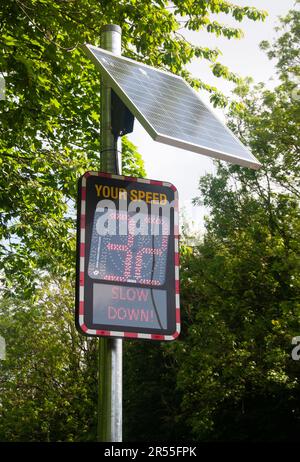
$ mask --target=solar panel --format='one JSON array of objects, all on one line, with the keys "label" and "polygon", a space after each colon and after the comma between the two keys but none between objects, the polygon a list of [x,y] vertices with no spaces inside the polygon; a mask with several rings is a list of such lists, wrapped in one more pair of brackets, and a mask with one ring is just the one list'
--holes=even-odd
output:
[{"label": "solar panel", "polygon": [[103,49],[87,44],[83,46],[87,54],[94,62],[115,92],[138,120],[154,140],[236,164],[256,169],[260,168],[260,163],[227,127],[221,122],[207,105],[203,102],[199,96],[186,82],[182,77],[169,73],[121,56],[117,56]]}]

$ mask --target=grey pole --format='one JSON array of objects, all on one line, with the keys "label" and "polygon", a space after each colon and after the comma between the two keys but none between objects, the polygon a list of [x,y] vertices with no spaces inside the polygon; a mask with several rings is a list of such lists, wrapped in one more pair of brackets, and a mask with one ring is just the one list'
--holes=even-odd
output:
[{"label": "grey pole", "polygon": [[[122,339],[115,339],[103,337],[99,339],[99,361],[98,370],[99,374],[98,378],[99,382],[98,409],[98,423],[97,436],[99,441],[106,442],[122,442]],[[116,141],[111,131],[111,89],[102,77],[101,82],[101,162],[101,172],[121,174],[121,137]],[[121,28],[117,25],[104,25],[101,31],[101,47],[118,55],[121,55]]]}]

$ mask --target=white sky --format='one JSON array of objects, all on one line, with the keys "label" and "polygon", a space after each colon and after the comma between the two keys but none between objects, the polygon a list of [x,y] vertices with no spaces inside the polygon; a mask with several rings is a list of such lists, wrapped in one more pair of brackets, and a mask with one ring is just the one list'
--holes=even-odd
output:
[{"label": "white sky", "polygon": [[[217,20],[228,25],[236,25],[244,30],[244,38],[238,40],[234,39],[218,38],[213,35],[203,31],[199,32],[187,31],[183,34],[191,42],[202,46],[217,47],[223,52],[219,61],[241,76],[252,76],[256,82],[262,81],[272,86],[276,81],[274,62],[268,60],[265,53],[259,49],[259,43],[263,40],[271,41],[276,35],[274,29],[278,22],[278,16],[285,15],[295,4],[295,0],[235,0],[235,4],[243,6],[253,6],[268,11],[269,15],[264,23],[247,20],[238,23],[228,15],[216,15]],[[193,221],[196,228],[202,228],[205,209],[198,207],[192,207],[191,202],[192,198],[198,195],[198,184],[200,176],[213,171],[213,160],[201,155],[155,142],[151,138],[135,118],[134,132],[127,137],[136,145],[144,160],[148,178],[173,182],[179,191],[180,209],[184,208],[189,221]],[[214,77],[204,60],[196,60],[188,67],[194,76],[200,78],[207,83],[214,85],[229,96],[233,85],[222,79]],[[210,97],[203,91],[200,95],[207,103]],[[218,116],[224,118],[222,111],[218,110]]]}]

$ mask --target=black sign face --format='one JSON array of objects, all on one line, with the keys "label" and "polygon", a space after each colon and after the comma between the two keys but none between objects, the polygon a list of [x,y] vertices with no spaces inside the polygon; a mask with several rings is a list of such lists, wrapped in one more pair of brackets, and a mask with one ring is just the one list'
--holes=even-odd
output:
[{"label": "black sign face", "polygon": [[168,183],[93,172],[88,172],[79,180],[78,209],[76,315],[76,323],[79,331],[87,335],[141,338],[157,340],[172,340],[179,335],[180,326],[179,305],[178,209],[178,200],[176,188]]}]

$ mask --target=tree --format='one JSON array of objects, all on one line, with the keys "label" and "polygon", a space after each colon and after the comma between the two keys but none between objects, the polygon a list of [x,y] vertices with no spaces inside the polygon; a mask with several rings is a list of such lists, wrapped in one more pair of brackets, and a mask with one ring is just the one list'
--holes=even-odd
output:
[{"label": "tree", "polygon": [[97,379],[96,369],[97,365],[97,345],[96,341],[78,335],[74,324],[72,288],[67,281],[51,278],[47,278],[37,292],[35,300],[30,303],[14,299],[7,299],[1,304],[0,321],[0,329],[7,341],[7,359],[1,363],[0,389],[1,395],[0,441],[87,441],[96,439]]},{"label": "tree", "polygon": [[183,262],[184,272],[184,304],[189,307],[190,317],[186,328],[187,339],[175,347],[178,361],[182,364],[178,372],[178,385],[183,394],[182,405],[193,432],[198,438],[234,440],[294,440],[298,438],[300,410],[298,364],[291,360],[291,339],[300,332],[299,317],[300,297],[299,262],[300,223],[299,218],[299,103],[294,91],[295,83],[289,79],[286,70],[294,68],[299,56],[299,12],[293,10],[281,21],[286,30],[273,46],[268,46],[269,56],[277,59],[280,83],[272,92],[259,84],[251,92],[248,85],[237,86],[236,93],[240,98],[239,103],[234,105],[230,115],[231,126],[262,163],[262,168],[257,172],[235,166],[219,165],[217,174],[204,176],[200,182],[201,197],[197,199],[211,209],[204,242],[193,252],[188,252]]}]

